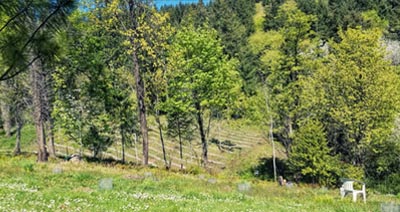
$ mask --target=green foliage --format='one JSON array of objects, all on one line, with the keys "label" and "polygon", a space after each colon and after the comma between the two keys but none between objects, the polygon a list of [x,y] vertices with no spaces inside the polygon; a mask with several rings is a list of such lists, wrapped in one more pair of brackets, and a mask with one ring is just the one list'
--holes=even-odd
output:
[{"label": "green foliage", "polygon": [[289,169],[296,175],[301,175],[304,180],[310,182],[317,183],[321,185],[332,185],[336,183],[334,173],[336,171],[338,162],[336,157],[331,156],[331,150],[328,146],[325,133],[321,122],[310,120],[306,120],[295,134],[291,154],[288,161]]},{"label": "green foliage", "polygon": [[265,70],[261,73],[263,77],[262,81],[268,86],[268,101],[273,112],[274,126],[274,132],[278,140],[284,144],[287,154],[289,154],[294,132],[298,129],[299,112],[297,111],[301,101],[300,98],[301,93],[300,84],[301,80],[313,72],[313,69],[310,69],[310,65],[315,58],[316,52],[316,42],[313,31],[311,29],[311,24],[315,21],[315,17],[304,13],[298,9],[295,1],[288,1],[280,6],[276,18],[280,23],[278,31],[270,31],[266,33],[269,38],[261,59],[265,66]]},{"label": "green foliage", "polygon": [[[39,58],[45,59],[54,58],[58,46],[54,42],[54,38],[60,28],[64,27],[65,20],[68,15],[74,9],[74,1],[65,0],[59,1],[53,1],[37,0],[35,1],[5,1],[0,4],[0,66],[3,66],[0,76],[0,80],[4,80],[12,78],[21,73],[27,70],[33,61]],[[35,56],[32,55],[34,52]]]},{"label": "green foliage", "polygon": [[[226,56],[222,53],[222,48],[216,36],[216,32],[208,27],[203,27],[196,30],[193,26],[189,26],[178,31],[169,57],[170,63],[170,70],[168,77],[171,93],[169,96],[171,104],[180,104],[179,109],[190,112],[202,112],[206,109],[217,108],[223,108],[233,101],[240,87],[240,82],[237,71],[235,69],[236,65],[236,61],[228,61]],[[193,106],[198,103],[201,108],[197,109]]]},{"label": "green foliage", "polygon": [[[332,49],[328,64],[315,75],[321,84],[317,85],[318,92],[323,95],[323,99],[320,100],[324,105],[325,114],[322,114],[325,120],[330,145],[334,148],[336,153],[342,153],[343,159],[347,162],[351,162],[355,164],[364,164],[366,153],[371,145],[385,142],[393,129],[395,117],[397,116],[399,109],[399,77],[385,57],[380,41],[381,33],[379,29],[365,30],[359,28],[340,33],[341,39],[341,43],[331,43]],[[380,151],[377,149],[370,149],[373,151]]]},{"label": "green foliage", "polygon": [[297,0],[300,9],[308,14],[312,14],[318,17],[318,21],[312,28],[321,35],[322,39],[327,40],[331,38],[338,40],[340,37],[338,33],[340,28],[344,30],[358,26],[370,27],[371,25],[365,22],[366,18],[369,19],[377,17],[382,20],[385,20],[381,26],[384,26],[388,36],[398,39],[399,23],[398,16],[400,12],[398,8],[399,4],[397,1],[384,0],[382,1],[366,1],[348,0],[344,1],[340,0],[328,0],[319,1]]},{"label": "green foliage", "polygon": [[187,115],[191,113],[195,115],[197,122],[203,147],[203,162],[207,163],[207,142],[205,136],[204,114],[209,111],[221,111],[226,108],[230,109],[228,105],[234,101],[240,91],[241,83],[236,69],[236,61],[232,60],[228,61],[227,57],[223,53],[222,47],[215,31],[206,26],[199,28],[190,25],[179,30],[175,36],[173,44],[169,53],[169,59],[168,86],[168,109],[175,114],[181,113],[184,119],[188,120]]},{"label": "green foliage", "polygon": [[370,183],[374,188],[380,192],[389,194],[393,194],[399,196],[400,194],[400,174],[398,173],[393,173],[391,174],[386,176],[382,179],[378,180],[371,180]]},{"label": "green foliage", "polygon": [[113,28],[110,8],[101,8],[93,2],[88,6],[96,9],[85,11],[77,11],[72,15],[70,29],[58,38],[66,45],[57,71],[54,75],[56,90],[56,97],[54,114],[58,125],[63,128],[68,136],[82,146],[89,147],[96,157],[117,139],[115,132],[120,132],[124,137],[127,132],[134,132],[135,128],[134,114],[136,113],[134,105],[135,100],[131,95],[131,84],[133,80],[126,72],[126,66],[129,66],[123,51],[123,38]]}]

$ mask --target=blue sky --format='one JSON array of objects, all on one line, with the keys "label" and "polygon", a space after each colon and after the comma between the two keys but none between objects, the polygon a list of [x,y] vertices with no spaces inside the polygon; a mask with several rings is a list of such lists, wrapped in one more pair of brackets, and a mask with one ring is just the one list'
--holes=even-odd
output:
[{"label": "blue sky", "polygon": [[[178,2],[187,3],[196,3],[200,0],[154,0],[155,5],[159,8],[160,7],[166,5],[176,5],[180,3]],[[210,0],[204,0],[202,1],[206,4],[210,2]]]}]

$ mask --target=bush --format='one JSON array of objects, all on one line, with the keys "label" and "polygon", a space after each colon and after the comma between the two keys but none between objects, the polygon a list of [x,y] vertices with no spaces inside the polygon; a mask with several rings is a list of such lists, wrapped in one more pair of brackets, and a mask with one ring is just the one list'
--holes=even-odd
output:
[{"label": "bush", "polygon": [[309,183],[317,183],[326,186],[331,186],[336,184],[337,177],[335,173],[337,172],[338,159],[330,155],[331,150],[328,145],[322,124],[318,121],[308,120],[303,124],[295,134],[291,153],[288,162],[288,169],[295,175],[301,176],[302,180]]},{"label": "bush", "polygon": [[400,194],[400,173],[395,173],[388,176],[383,180],[379,181],[370,181],[371,186],[372,185],[375,185],[376,190],[377,190],[382,193],[385,193],[397,195],[399,196]]}]

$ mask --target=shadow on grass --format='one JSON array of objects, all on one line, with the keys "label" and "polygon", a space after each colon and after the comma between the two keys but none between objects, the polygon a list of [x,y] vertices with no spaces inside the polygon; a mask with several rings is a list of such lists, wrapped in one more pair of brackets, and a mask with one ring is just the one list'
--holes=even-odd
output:
[{"label": "shadow on grass", "polygon": [[[274,178],[273,164],[273,160],[272,157],[268,157],[270,158],[261,158],[256,166],[252,167],[251,170],[254,176],[254,177],[258,178],[262,180],[273,180]],[[281,160],[283,159],[276,158],[277,177],[278,176],[283,176],[285,179],[285,174],[287,173],[287,169],[286,160]]]}]

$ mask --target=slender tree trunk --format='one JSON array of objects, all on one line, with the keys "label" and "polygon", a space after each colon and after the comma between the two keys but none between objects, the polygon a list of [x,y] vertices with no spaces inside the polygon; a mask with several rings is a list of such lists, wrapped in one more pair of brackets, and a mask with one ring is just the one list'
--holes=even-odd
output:
[{"label": "slender tree trunk", "polygon": [[121,140],[122,150],[122,163],[125,163],[125,142],[126,144],[125,139],[125,135],[124,130],[122,124],[120,127]]},{"label": "slender tree trunk", "polygon": [[138,152],[137,147],[137,134],[135,133],[134,145],[135,147],[135,155],[136,163],[139,164]]},{"label": "slender tree trunk", "polygon": [[179,122],[178,124],[178,136],[179,142],[180,158],[180,164],[181,162],[180,170],[183,170],[183,151],[181,133],[181,128]]},{"label": "slender tree trunk", "polygon": [[52,110],[53,90],[53,81],[52,76],[48,73],[44,73],[44,78],[45,82],[43,86],[45,111],[45,119],[47,122],[46,127],[47,133],[48,131],[49,146],[49,150],[50,156],[55,158],[56,156],[55,144],[54,135],[54,120],[52,117]]},{"label": "slender tree trunk", "polygon": [[[11,126],[12,126],[11,122],[10,105],[7,103],[3,101],[0,102],[1,109],[1,113],[3,124],[3,128],[5,132],[5,136],[8,137],[12,136],[11,135]],[[2,81],[1,84],[3,87],[8,88],[8,85],[6,81]]]},{"label": "slender tree trunk", "polygon": [[48,134],[50,147],[49,150],[50,156],[55,158],[56,156],[55,144],[54,137],[54,121],[50,116],[48,126]]},{"label": "slender tree trunk", "polygon": [[4,102],[1,102],[1,109],[3,124],[3,128],[5,132],[5,136],[8,137],[12,136],[11,135],[11,123],[10,108],[8,104]]},{"label": "slender tree trunk", "polygon": [[16,155],[22,154],[21,153],[21,130],[23,125],[22,122],[18,121],[17,121],[16,138],[16,142],[13,154]]},{"label": "slender tree trunk", "polygon": [[208,146],[205,133],[204,128],[203,118],[201,112],[201,107],[199,102],[196,102],[195,104],[197,119],[202,145],[202,164],[205,168],[207,167],[208,159]]},{"label": "slender tree trunk", "polygon": [[44,96],[43,91],[44,81],[44,77],[41,72],[42,72],[41,68],[42,68],[39,60],[36,60],[32,65],[32,76],[33,110],[33,114],[36,131],[36,137],[38,145],[38,162],[46,162],[48,159],[48,154],[46,146],[45,126],[44,123]]},{"label": "slender tree trunk", "polygon": [[277,180],[277,175],[276,158],[275,145],[273,133],[273,126],[274,128],[273,122],[273,118],[271,108],[270,109],[268,94],[267,87],[265,84],[264,88],[265,104],[267,111],[270,115],[269,114],[270,118],[269,136],[272,146],[272,156],[274,179],[275,183]]},{"label": "slender tree trunk", "polygon": [[272,115],[270,115],[270,127],[269,132],[270,138],[272,145],[272,152],[273,166],[274,178],[275,183],[277,179],[277,175],[276,158],[275,145],[273,133],[273,122]]},{"label": "slender tree trunk", "polygon": [[163,137],[162,128],[161,122],[159,116],[158,111],[156,111],[156,121],[158,125],[159,133],[160,137],[160,141],[162,146],[163,157],[166,169],[168,170],[170,168],[166,157],[166,153],[164,141]]}]

